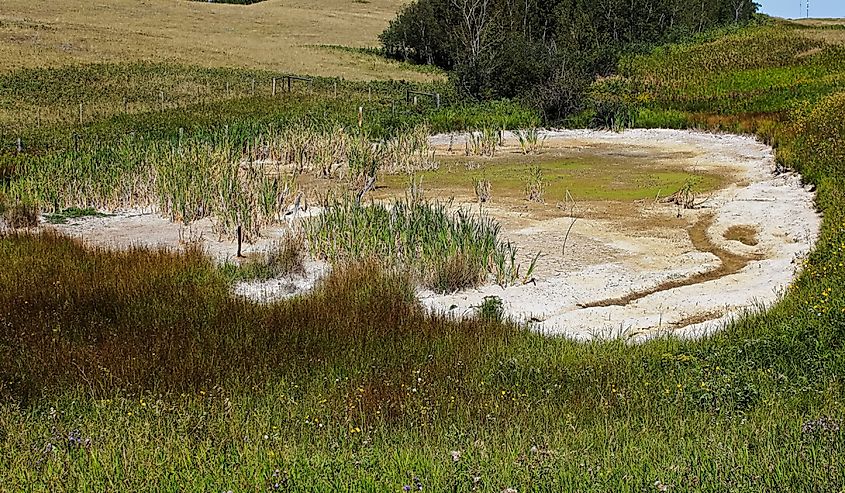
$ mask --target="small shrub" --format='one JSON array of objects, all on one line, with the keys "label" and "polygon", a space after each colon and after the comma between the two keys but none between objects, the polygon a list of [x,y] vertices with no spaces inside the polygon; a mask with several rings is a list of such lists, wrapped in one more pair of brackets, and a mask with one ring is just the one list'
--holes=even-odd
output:
[{"label": "small shrub", "polygon": [[497,296],[486,296],[482,303],[478,308],[479,315],[482,320],[494,322],[502,322],[504,315],[504,305],[502,299]]},{"label": "small shrub", "polygon": [[594,115],[591,127],[611,130],[617,132],[634,127],[637,114],[636,105],[634,101],[633,88],[630,80],[618,76],[601,79],[595,83],[591,95]]}]

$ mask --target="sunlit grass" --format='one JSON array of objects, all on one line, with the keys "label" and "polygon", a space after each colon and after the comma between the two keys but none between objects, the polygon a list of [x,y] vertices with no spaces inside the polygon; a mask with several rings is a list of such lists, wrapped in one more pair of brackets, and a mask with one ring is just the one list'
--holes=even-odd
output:
[{"label": "sunlit grass", "polygon": [[[441,195],[473,195],[475,180],[480,179],[489,180],[496,197],[514,199],[523,198],[526,181],[530,176],[532,166],[539,166],[546,184],[545,193],[546,201],[552,203],[565,201],[567,191],[579,200],[616,201],[632,201],[646,199],[653,199],[659,195],[667,196],[676,191],[689,181],[695,181],[699,191],[704,192],[716,189],[724,183],[724,178],[714,174],[685,172],[675,164],[662,166],[659,161],[623,157],[557,158],[553,156],[526,157],[512,155],[491,161],[477,161],[478,167],[466,167],[464,159],[448,161],[437,170],[417,173],[425,190]],[[408,179],[396,176],[388,176],[383,180],[388,189],[379,192],[385,194],[402,194]]]}]

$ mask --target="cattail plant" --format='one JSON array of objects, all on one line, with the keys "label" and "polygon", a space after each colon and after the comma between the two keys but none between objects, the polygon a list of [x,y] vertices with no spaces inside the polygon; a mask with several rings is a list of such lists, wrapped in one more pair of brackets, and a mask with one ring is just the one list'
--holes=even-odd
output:
[{"label": "cattail plant", "polygon": [[493,127],[487,126],[479,130],[474,131],[467,134],[466,156],[476,156],[495,157],[497,149],[500,145],[499,133],[497,129]]},{"label": "cattail plant", "polygon": [[486,203],[490,201],[492,197],[492,185],[490,181],[486,179],[478,178],[474,180],[474,189],[477,200],[480,203]]}]

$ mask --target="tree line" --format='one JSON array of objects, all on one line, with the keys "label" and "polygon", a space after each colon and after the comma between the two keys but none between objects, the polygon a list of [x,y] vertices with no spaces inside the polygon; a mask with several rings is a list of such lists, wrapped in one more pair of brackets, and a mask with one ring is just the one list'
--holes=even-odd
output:
[{"label": "tree line", "polygon": [[758,7],[752,0],[416,0],[402,10],[381,36],[384,51],[388,57],[419,63],[435,65],[448,70],[458,89],[466,94],[483,99],[527,97],[540,106],[549,119],[560,118],[579,109],[584,91],[596,77],[612,74],[620,53],[667,41],[672,41],[728,24],[746,22],[755,15]]}]

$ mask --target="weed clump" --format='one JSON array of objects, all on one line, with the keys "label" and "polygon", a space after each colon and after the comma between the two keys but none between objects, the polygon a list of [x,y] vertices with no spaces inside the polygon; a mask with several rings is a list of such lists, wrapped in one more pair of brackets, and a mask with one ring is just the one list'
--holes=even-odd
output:
[{"label": "weed clump", "polygon": [[445,260],[441,265],[435,267],[433,272],[427,283],[434,291],[441,293],[451,293],[478,286],[483,283],[486,277],[486,273],[479,269],[463,254],[457,254]]},{"label": "weed clump", "polygon": [[40,209],[36,204],[29,202],[23,201],[12,204],[6,204],[0,196],[0,216],[7,227],[14,229],[32,228],[38,226],[40,218]]},{"label": "weed clump", "polygon": [[232,282],[245,281],[263,281],[294,276],[301,276],[305,274],[305,250],[304,239],[301,234],[290,233],[266,252],[262,252],[240,264],[228,262],[221,267],[224,276]]},{"label": "weed clump", "polygon": [[528,176],[525,183],[525,199],[531,202],[545,203],[544,196],[545,195],[546,183],[543,176],[542,168],[538,165],[537,165],[530,168]]},{"label": "weed clump", "polygon": [[387,268],[407,272],[416,282],[441,292],[480,285],[491,275],[502,286],[518,280],[517,249],[499,238],[500,225],[489,217],[475,217],[463,209],[452,213],[442,204],[416,199],[398,200],[390,205],[374,203],[365,207],[348,198],[331,202],[323,214],[305,225],[307,243],[312,254],[332,263],[346,263],[351,261],[372,260]]},{"label": "weed clump", "polygon": [[105,217],[109,215],[102,213],[91,207],[82,208],[74,207],[70,207],[58,212],[50,214],[46,214],[45,217],[46,221],[50,224],[66,224],[69,219],[76,219],[88,217]]},{"label": "weed clump", "polygon": [[504,305],[502,299],[497,296],[486,296],[482,303],[478,308],[478,314],[482,320],[497,322],[502,322],[504,315]]},{"label": "weed clump", "polygon": [[490,201],[492,197],[492,185],[490,181],[486,179],[474,179],[474,189],[476,197],[479,203],[486,203]]}]

